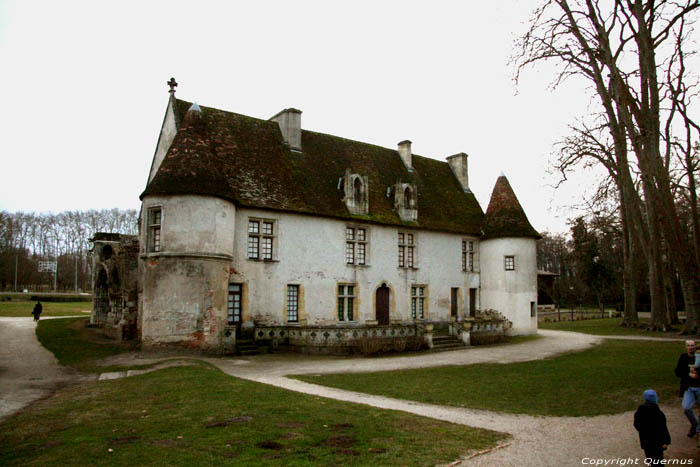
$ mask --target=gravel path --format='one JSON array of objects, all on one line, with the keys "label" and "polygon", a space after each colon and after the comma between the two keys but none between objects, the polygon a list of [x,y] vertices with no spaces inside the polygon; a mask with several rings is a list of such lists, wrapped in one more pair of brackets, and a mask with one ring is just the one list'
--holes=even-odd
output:
[{"label": "gravel path", "polygon": [[36,400],[51,394],[59,385],[79,378],[76,373],[58,365],[54,355],[39,344],[35,334],[36,324],[31,317],[0,317],[0,420],[16,412]]}]

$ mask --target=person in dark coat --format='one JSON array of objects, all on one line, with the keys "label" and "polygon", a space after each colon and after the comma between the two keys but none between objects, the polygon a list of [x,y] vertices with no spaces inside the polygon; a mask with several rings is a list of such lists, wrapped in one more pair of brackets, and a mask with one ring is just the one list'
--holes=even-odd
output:
[{"label": "person in dark coat", "polygon": [[682,408],[691,425],[688,433],[688,437],[692,437],[696,434],[698,427],[698,421],[693,409],[695,402],[697,392],[689,391],[690,386],[696,387],[700,384],[700,380],[691,378],[689,370],[694,363],[696,348],[696,343],[692,340],[685,340],[685,346],[686,352],[680,355],[674,373],[680,380],[680,389],[679,394],[682,399]]},{"label": "person in dark coat", "polygon": [[39,319],[43,309],[43,307],[40,302],[38,300],[34,307],[32,313],[34,316],[34,321],[39,321]]},{"label": "person in dark coat", "polygon": [[663,460],[663,452],[671,442],[671,439],[668,430],[665,416],[658,406],[658,397],[656,392],[652,388],[643,392],[644,403],[640,405],[634,415],[634,427],[639,433],[640,444],[645,453],[646,459],[659,460]]}]

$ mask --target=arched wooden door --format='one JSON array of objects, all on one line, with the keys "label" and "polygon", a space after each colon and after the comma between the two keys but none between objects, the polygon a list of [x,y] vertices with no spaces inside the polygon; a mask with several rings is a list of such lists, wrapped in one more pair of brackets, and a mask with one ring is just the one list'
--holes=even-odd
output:
[{"label": "arched wooden door", "polygon": [[390,295],[390,290],[385,284],[381,284],[383,285],[377,289],[376,294],[376,319],[379,325],[388,325],[390,321],[389,319]]}]

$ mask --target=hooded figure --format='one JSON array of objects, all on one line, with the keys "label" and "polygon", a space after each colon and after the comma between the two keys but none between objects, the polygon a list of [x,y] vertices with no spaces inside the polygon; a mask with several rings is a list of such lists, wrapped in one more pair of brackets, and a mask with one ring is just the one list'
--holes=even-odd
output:
[{"label": "hooded figure", "polygon": [[34,321],[39,321],[40,316],[43,308],[40,302],[41,301],[37,301],[32,312],[34,316]]},{"label": "hooded figure", "polygon": [[649,389],[643,392],[644,403],[639,406],[634,416],[634,426],[639,433],[640,444],[645,453],[645,457],[649,459],[658,460],[663,459],[663,452],[671,441],[667,427],[666,418],[658,405],[658,395],[654,390]]}]

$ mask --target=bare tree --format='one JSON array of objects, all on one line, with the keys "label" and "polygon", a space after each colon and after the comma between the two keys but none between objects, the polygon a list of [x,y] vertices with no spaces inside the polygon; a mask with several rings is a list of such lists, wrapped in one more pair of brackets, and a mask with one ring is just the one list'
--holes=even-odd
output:
[{"label": "bare tree", "polygon": [[[681,106],[674,103],[686,78],[684,45],[687,38],[690,14],[699,6],[698,1],[612,0],[608,2],[592,0],[547,0],[535,11],[529,30],[519,41],[518,74],[528,65],[542,60],[554,60],[561,66],[554,80],[554,87],[571,77],[582,77],[588,80],[603,110],[605,121],[614,142],[613,151],[619,164],[627,157],[627,146],[633,151],[641,177],[644,211],[642,216],[628,215],[638,204],[629,202],[634,196],[627,177],[620,172],[622,190],[621,201],[627,218],[634,221],[632,225],[637,231],[647,230],[649,242],[641,242],[648,249],[650,283],[656,310],[664,308],[659,301],[663,296],[662,244],[664,240],[681,278],[686,306],[687,318],[685,332],[696,332],[698,311],[700,307],[700,271],[696,256],[686,254],[694,249],[682,235],[682,229],[675,203],[669,170],[673,135],[677,115],[683,117]],[[652,313],[652,327],[665,328],[668,324],[667,313]],[[640,218],[646,219],[643,226],[637,222]]]}]

